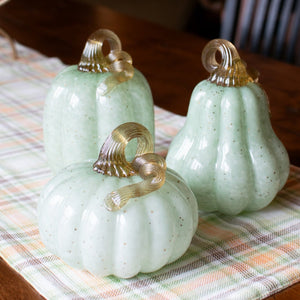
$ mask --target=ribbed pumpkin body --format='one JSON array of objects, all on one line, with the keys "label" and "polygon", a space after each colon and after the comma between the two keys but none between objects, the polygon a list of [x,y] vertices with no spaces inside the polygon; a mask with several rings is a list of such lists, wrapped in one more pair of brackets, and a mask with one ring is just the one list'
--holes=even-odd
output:
[{"label": "ribbed pumpkin body", "polygon": [[[137,70],[135,70],[134,77],[118,85],[111,91],[103,96],[97,89],[111,73],[101,73],[81,72],[77,70],[77,66],[71,66],[62,71],[55,79],[47,96],[44,111],[44,143],[49,165],[54,172],[69,164],[82,161],[88,159],[96,159],[103,143],[112,130],[122,123],[129,122],[136,122],[145,126],[151,133],[154,137],[154,115],[152,94],[149,86],[143,75]],[[128,153],[132,155],[136,152],[133,144]]]},{"label": "ribbed pumpkin body", "polygon": [[130,200],[128,204],[118,211],[110,212],[104,206],[104,199],[107,194],[123,186],[141,181],[140,177],[136,176],[120,178],[99,174],[93,171],[89,162],[69,166],[57,174],[46,186],[41,196],[38,206],[38,217],[40,233],[42,240],[49,250],[74,267],[87,270],[96,275],[104,276],[113,274],[119,277],[126,278],[134,276],[139,272],[152,272],[177,259],[186,251],[196,230],[198,219],[196,198],[177,173],[167,170],[165,184],[158,190],[142,197]]},{"label": "ribbed pumpkin body", "polygon": [[239,87],[222,87],[206,80],[199,83],[195,88],[192,95],[185,125],[175,138],[171,144],[167,158],[168,166],[178,172],[186,181],[195,194],[198,201],[199,209],[206,211],[219,211],[223,213],[235,215],[243,211],[256,211],[268,205],[274,198],[279,190],[285,185],[289,172],[289,160],[286,150],[273,131],[270,123],[268,101],[264,91],[256,83],[249,83],[245,86]]}]

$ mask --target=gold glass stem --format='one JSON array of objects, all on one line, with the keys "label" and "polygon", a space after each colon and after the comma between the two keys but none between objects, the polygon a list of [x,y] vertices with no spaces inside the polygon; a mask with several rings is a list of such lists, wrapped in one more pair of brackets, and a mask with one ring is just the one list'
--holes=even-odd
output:
[{"label": "gold glass stem", "polygon": [[117,190],[112,192],[106,196],[105,201],[105,205],[108,210],[112,211],[116,211],[120,209],[127,204],[129,200],[135,198],[143,196],[152,192],[160,188],[164,184],[165,180],[165,176],[166,164],[164,159],[160,156],[156,154],[152,153],[148,153],[137,157],[133,160],[132,164],[135,171],[143,180],[143,181],[137,183],[122,187]]},{"label": "gold glass stem", "polygon": [[[254,71],[252,75],[247,71],[245,62],[242,61],[234,45],[230,42],[226,40],[222,39],[214,39],[207,44],[202,53],[202,61],[203,65],[210,74],[210,76],[208,80],[218,85],[225,86],[244,86],[250,82],[257,81],[258,73]],[[221,53],[221,62],[219,63],[216,58],[217,51]]]},{"label": "gold glass stem", "polygon": [[[166,163],[162,157],[153,153],[153,142],[150,132],[141,124],[130,122],[121,125],[114,130],[102,146],[98,159],[93,166],[95,171],[102,174],[111,176],[124,177],[139,175],[143,180],[143,181],[130,185],[121,188],[108,194],[105,199],[106,208],[111,211],[115,211],[121,208],[132,198],[140,197],[158,189],[164,184],[165,180]],[[127,162],[125,155],[125,149],[129,141],[135,138],[137,138],[138,145],[136,155],[132,162]]]},{"label": "gold glass stem", "polygon": [[[98,87],[97,91],[102,95],[109,93],[113,88],[119,84],[132,78],[134,74],[134,69],[132,65],[132,58],[127,52],[122,51],[121,42],[117,35],[111,31],[106,29],[99,29],[90,35],[86,43],[78,66],[78,70],[84,72],[91,72],[95,73],[110,72],[112,75],[107,77],[103,83]],[[104,41],[108,42],[110,49],[109,53],[105,56],[103,53],[102,49]]]}]

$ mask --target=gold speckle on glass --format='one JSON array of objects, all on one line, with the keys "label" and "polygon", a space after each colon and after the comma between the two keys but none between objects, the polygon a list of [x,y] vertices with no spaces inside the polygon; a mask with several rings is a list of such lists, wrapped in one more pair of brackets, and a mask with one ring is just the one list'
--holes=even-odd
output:
[{"label": "gold speckle on glass", "polygon": [[[110,193],[106,196],[105,201],[106,208],[111,211],[115,211],[121,208],[132,198],[136,198],[150,193],[158,189],[164,184],[165,180],[166,164],[164,158],[154,153],[153,152],[153,143],[151,135],[147,129],[139,123],[129,122],[118,126],[110,135],[102,146],[98,159],[93,166],[95,171],[105,175],[121,177],[127,177],[135,175],[139,175],[143,180],[140,182],[122,187],[117,190]],[[136,137],[138,143],[136,155],[132,162],[127,162],[125,154],[125,149],[128,142]]]},{"label": "gold speckle on glass", "polygon": [[[134,74],[134,69],[132,65],[132,58],[128,53],[122,50],[121,42],[117,35],[111,31],[106,29],[99,29],[90,35],[86,43],[78,66],[78,70],[84,72],[93,72],[95,73],[110,72],[112,76],[108,76],[103,83],[101,83],[97,90],[102,96],[110,92],[115,86],[132,78]],[[108,42],[110,49],[108,54],[104,56],[102,49],[104,41]]]},{"label": "gold speckle on glass", "polygon": [[[204,67],[210,74],[209,81],[221,86],[242,86],[246,85],[250,82],[258,82],[258,72],[254,70],[248,70],[246,64],[240,57],[234,45],[230,42],[226,40],[222,39],[214,39],[207,44],[203,50],[202,55],[202,62]],[[216,57],[217,51],[219,51],[221,55],[221,62],[219,63]]]}]

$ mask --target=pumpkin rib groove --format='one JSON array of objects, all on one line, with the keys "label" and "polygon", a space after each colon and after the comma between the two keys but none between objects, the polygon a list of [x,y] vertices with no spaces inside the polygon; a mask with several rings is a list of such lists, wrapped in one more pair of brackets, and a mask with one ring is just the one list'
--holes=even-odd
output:
[{"label": "pumpkin rib groove", "polygon": [[[167,161],[172,169],[177,170],[184,168],[185,172],[181,176],[189,178],[190,187],[196,191],[201,183],[201,189],[209,191],[204,198],[196,193],[196,197],[202,202],[202,207],[206,210],[211,210],[217,207],[211,207],[213,202],[209,200],[215,197],[215,167],[217,158],[217,146],[216,148],[218,134],[220,126],[218,118],[220,114],[220,108],[218,104],[221,100],[221,95],[218,87],[209,91],[205,91],[207,85],[211,84],[207,81],[203,81],[195,88],[194,95],[198,93],[202,94],[202,96],[196,99],[196,103],[192,103],[190,110],[189,108],[188,121],[195,117],[197,121],[195,124],[198,130],[193,130],[193,124],[184,124],[184,131],[192,130],[191,138],[192,142],[191,146],[184,159],[180,161],[172,162],[172,160],[167,160]],[[195,167],[201,168],[201,173],[196,171]],[[173,147],[173,151],[176,153],[177,149]],[[177,164],[180,162],[181,166]]]},{"label": "pumpkin rib groove", "polygon": [[[288,177],[289,171],[289,158],[286,150],[282,143],[275,134],[271,124],[270,119],[267,119],[266,122],[267,122],[266,126],[269,130],[268,136],[269,136],[272,147],[271,146],[273,156],[275,156],[275,160],[277,165],[275,169],[280,171],[275,173],[279,176],[280,184],[278,190],[282,189]],[[266,114],[269,108],[268,105],[268,100],[267,96],[263,90],[258,86],[252,85],[252,89],[257,96],[257,97],[264,98],[266,103],[265,106],[265,112]]]},{"label": "pumpkin rib groove", "polygon": [[[44,136],[48,136],[48,139],[44,139],[44,146],[49,162],[49,164],[54,165],[60,164],[62,160],[61,158],[62,150],[62,145],[59,143],[55,145],[58,147],[51,147],[47,145],[50,144],[56,143],[55,139],[58,135],[58,139],[62,139],[62,130],[61,132],[63,118],[61,117],[63,114],[63,110],[57,110],[56,107],[59,101],[64,101],[65,99],[64,95],[67,94],[66,89],[61,88],[55,91],[51,90],[47,96],[45,102],[44,113],[43,118],[49,120],[53,121],[53,125],[48,125],[50,123],[44,122],[43,126]],[[60,75],[58,78],[54,79],[54,84],[59,81]],[[50,134],[50,130],[55,130],[54,134]]]},{"label": "pumpkin rib groove", "polygon": [[[66,95],[67,96],[65,96],[61,98],[63,101],[64,102],[63,107],[67,108],[65,109],[60,109],[61,111],[61,122],[60,139],[63,141],[67,141],[69,137],[68,133],[67,135],[66,121],[65,123],[66,117],[66,116],[70,114],[69,109],[70,102],[70,98],[72,98],[72,94],[65,86],[64,91]],[[67,153],[64,152],[64,145],[61,143],[59,143],[60,153],[61,160],[63,161],[66,159]]]},{"label": "pumpkin rib groove", "polygon": [[[97,198],[97,194],[99,190],[99,187],[97,187],[98,179],[93,176],[93,174],[91,174],[89,180],[90,180],[96,183],[90,186],[95,186],[95,188],[90,188],[88,189],[88,193],[86,199],[90,199],[87,201],[83,201],[82,210],[80,219],[79,224],[79,232],[77,242],[79,246],[79,251],[80,253],[79,258],[81,267],[84,267],[89,270],[91,268],[90,267],[84,259],[83,255],[81,254],[85,252],[84,246],[86,243],[87,234],[86,229],[83,224],[88,223],[90,224],[90,219],[89,221],[90,213],[89,211],[90,203],[93,199]],[[88,231],[93,232],[94,232],[92,226],[88,226]],[[88,247],[88,251],[91,251],[92,248],[98,248],[94,245],[93,247]],[[89,252],[89,257],[93,254]],[[86,175],[85,177],[81,179],[86,179]],[[97,264],[96,260],[94,263]]]},{"label": "pumpkin rib groove", "polygon": [[[218,199],[217,192],[217,165],[219,152],[221,140],[219,139],[217,139],[217,144],[215,148],[215,154],[213,172],[213,186],[211,190],[214,199]],[[222,108],[223,95],[221,95],[217,106],[218,110],[218,116],[216,119],[217,122],[216,131],[217,136],[220,136],[221,128],[222,127],[221,120],[222,111],[221,106]],[[214,208],[211,207],[210,211],[218,210],[218,201],[213,201],[214,205]],[[216,86],[214,86],[214,89],[221,89],[220,87]],[[208,80],[209,85],[211,85],[211,84]]]},{"label": "pumpkin rib groove", "polygon": [[[173,241],[171,238],[170,243],[171,247],[169,253],[168,259],[166,263],[169,264],[176,260],[177,259],[182,255],[178,254],[181,253],[179,245],[182,247],[184,243],[178,234],[181,231],[177,229],[180,228],[180,224],[179,226],[177,225],[178,221],[173,221],[172,228],[173,228],[172,232],[171,237],[173,237]],[[182,221],[187,218],[181,218],[181,213],[179,212],[178,203],[174,203],[172,197],[171,199],[171,195],[168,196],[170,197],[166,197],[166,203],[167,201],[169,207],[172,211],[172,215],[177,217],[177,219],[182,220]],[[175,184],[174,183],[169,183],[173,190]],[[182,196],[182,194],[181,189],[176,192]],[[185,199],[185,196],[183,196],[183,199]],[[192,223],[194,223],[194,220],[192,220]],[[184,202],[187,203],[187,201]],[[177,245],[177,247],[174,246]],[[193,231],[194,227],[192,230]]]},{"label": "pumpkin rib groove", "polygon": [[251,114],[252,115],[256,116],[257,112],[257,107],[256,103],[255,98],[252,97],[252,99],[247,99],[250,97],[245,97],[245,92],[249,91],[249,86],[252,86],[248,84],[249,85],[245,86],[239,88],[240,94],[240,98],[243,104],[243,108],[244,130],[243,135],[245,138],[246,146],[246,150],[248,154],[248,162],[249,168],[248,172],[251,172],[251,186],[248,187],[248,193],[251,193],[250,200],[245,206],[245,210],[248,210],[249,206],[249,204],[251,205],[253,200],[256,198],[256,191],[257,173],[255,170],[255,166],[252,153],[252,146],[253,148],[252,141],[252,136],[250,139],[251,123],[258,123],[257,121],[252,119],[253,118],[249,118],[248,103],[249,102],[253,105],[254,104],[256,111],[255,113]]},{"label": "pumpkin rib groove", "polygon": [[[204,208],[212,209],[210,199],[215,197],[215,170],[211,166],[215,166],[217,155],[217,147],[214,147],[216,143],[220,125],[218,119],[220,112],[219,106],[217,104],[221,99],[218,88],[209,91],[205,91],[207,85],[211,84],[207,81],[203,81],[195,88],[194,95],[201,94],[201,97],[197,97],[198,107],[194,106],[191,107],[191,112],[196,115],[198,115],[196,124],[197,130],[196,132],[194,129],[192,138],[194,146],[192,144],[186,159],[186,160],[181,163],[185,166],[190,158],[194,158],[194,162],[201,168],[201,176],[199,172],[193,171],[194,174],[188,174],[195,166],[186,166],[186,170],[182,177],[189,176],[189,181],[193,182],[190,188],[197,187],[201,183],[201,189],[208,191],[208,195],[204,198],[196,193],[196,197],[199,198],[202,203]],[[186,131],[189,127],[185,125]],[[175,171],[178,167],[174,165]],[[190,126],[191,129],[194,126]]]},{"label": "pumpkin rib groove", "polygon": [[[275,168],[278,169],[279,167],[280,157],[277,156],[276,150],[277,150],[279,146],[282,146],[282,144],[275,134],[274,132],[269,118],[264,119],[266,123],[262,130],[265,130],[264,135],[267,135],[269,138],[269,142],[271,142],[271,145],[267,147],[269,147],[269,152],[272,153],[272,157],[275,164]],[[263,108],[264,109],[264,113],[267,114],[269,108],[267,102],[267,97],[263,90],[261,90],[258,86],[252,85],[252,90],[256,96],[257,97],[263,98],[265,100],[265,104]],[[273,158],[275,155],[275,159]]]},{"label": "pumpkin rib groove", "polygon": [[151,256],[152,250],[151,252],[152,249],[150,248],[153,243],[153,231],[149,229],[151,227],[146,225],[151,225],[150,216],[149,212],[144,204],[143,206],[142,206],[143,210],[143,215],[145,216],[143,219],[143,225],[145,229],[145,234],[143,235],[144,247],[143,251],[142,252],[142,258],[143,264],[141,264],[140,272],[146,272],[144,262],[146,262],[148,261],[150,256]]},{"label": "pumpkin rib groove", "polygon": [[[61,112],[61,119],[60,121],[61,125],[60,136],[59,136],[61,141],[68,141],[69,137],[67,133],[66,123],[65,121],[67,116],[70,114],[69,109],[70,101],[72,97],[72,94],[70,90],[65,87],[69,85],[67,81],[66,85],[63,90],[64,91],[64,95],[57,100],[59,101],[63,101],[63,107],[65,107],[65,109],[59,109]],[[66,159],[69,153],[65,153],[64,149],[64,145],[63,143],[59,143],[58,147],[59,147],[59,157],[61,161],[60,163]],[[69,80],[69,72],[74,70],[70,67],[66,73],[68,73],[68,77],[65,78]],[[58,108],[62,104],[58,103],[57,103]]]},{"label": "pumpkin rib groove", "polygon": [[119,263],[115,260],[119,258],[118,255],[119,245],[118,240],[120,237],[119,231],[118,229],[120,225],[119,224],[121,223],[120,220],[121,217],[119,212],[117,212],[115,216],[115,219],[113,223],[114,225],[113,237],[115,237],[112,240],[112,244],[110,247],[111,250],[113,254],[112,253],[110,265],[111,265],[112,274],[119,276],[120,276],[117,268],[118,264]]},{"label": "pumpkin rib groove", "polygon": [[[252,201],[247,206],[246,210],[251,211],[260,209],[268,205],[275,196],[279,189],[272,184],[269,188],[270,182],[265,178],[270,178],[270,181],[276,179],[273,174],[273,170],[277,170],[278,166],[276,159],[274,159],[274,153],[271,141],[275,135],[272,129],[269,119],[263,116],[268,115],[266,97],[257,85],[250,83],[243,90],[243,100],[250,98],[247,105],[247,110],[252,117],[252,125],[250,122],[248,126],[250,128],[251,136],[251,141],[250,138],[250,134],[247,135],[249,140],[249,148],[250,156],[255,176],[254,194]],[[264,177],[261,176],[265,173]]]},{"label": "pumpkin rib groove", "polygon": [[[92,170],[93,177],[99,179],[99,184],[93,184],[90,186],[96,186],[93,197],[90,198],[84,214],[85,214],[83,221],[87,220],[87,222],[81,223],[82,231],[82,240],[81,244],[82,248],[82,259],[84,262],[84,268],[95,274],[102,276],[110,275],[111,266],[113,262],[109,259],[111,255],[111,249],[114,247],[111,239],[106,237],[110,237],[115,228],[114,215],[112,215],[104,208],[104,204],[105,193],[100,183],[100,177],[103,183],[105,175],[95,173]],[[101,245],[105,240],[105,248]],[[107,223],[108,217],[113,218]],[[100,214],[102,218],[99,218]]]},{"label": "pumpkin rib groove", "polygon": [[[213,163],[213,167],[212,169],[208,164],[208,168],[211,168],[211,174],[212,178],[211,177],[212,184],[209,191],[211,196],[214,200],[217,196],[216,191],[216,186],[217,182],[216,177],[216,172],[218,156],[219,146],[220,148],[218,137],[220,133],[221,127],[220,116],[222,112],[220,103],[222,102],[222,95],[220,92],[220,87],[217,86],[213,89],[213,93],[210,97],[211,100],[214,104],[215,110],[214,119],[213,119],[215,124],[212,129],[206,133],[210,135],[213,131],[215,138],[214,143],[210,145],[210,152],[211,160]],[[217,209],[217,205],[216,202],[210,201],[210,204],[209,202],[210,207],[208,211],[215,210]],[[208,81],[204,81],[206,85],[210,85],[212,84]],[[203,99],[204,103],[206,103],[206,101],[205,97],[201,98]],[[213,94],[217,94],[219,96],[214,95]],[[214,146],[215,143],[215,148]]]},{"label": "pumpkin rib groove", "polygon": [[[173,224],[173,216],[170,212],[170,206],[166,198],[165,191],[164,190],[168,187],[168,183],[164,182],[166,183],[156,192],[161,196],[159,200],[155,198],[150,194],[148,199],[145,199],[146,203],[145,203],[148,212],[152,230],[151,236],[152,244],[150,264],[148,264],[147,270],[143,270],[147,272],[151,272],[162,267],[164,265],[168,263],[168,259],[171,254],[172,249],[168,248],[170,233],[172,232]],[[164,223],[164,227],[160,226]]]},{"label": "pumpkin rib groove", "polygon": [[[218,149],[218,156],[216,164],[216,203],[218,207],[217,210],[223,211],[228,214],[237,214],[243,210],[249,200],[250,195],[247,193],[248,181],[248,176],[249,172],[248,168],[249,164],[247,160],[248,156],[244,143],[246,138],[243,138],[243,119],[241,113],[243,105],[240,99],[240,92],[238,88],[227,87],[223,89],[222,101],[220,105],[221,109],[220,118],[220,129]],[[236,202],[237,198],[241,200]]]},{"label": "pumpkin rib groove", "polygon": [[[189,197],[186,197],[186,195],[190,195],[191,194],[195,197],[192,192],[190,188],[185,184],[182,184],[181,188],[178,190],[178,187],[175,187],[175,185],[173,182],[174,190],[177,189],[179,194],[181,194],[185,201],[188,205],[193,213],[193,230],[196,231],[198,224],[198,208],[197,201],[192,201],[194,200]],[[180,180],[182,181],[183,180],[181,176],[177,173],[171,169],[168,169],[171,176],[177,179],[177,184]],[[172,184],[172,182],[169,183]],[[175,206],[176,208],[178,207],[176,206]]]},{"label": "pumpkin rib groove", "polygon": [[264,106],[263,99],[258,95],[253,88],[254,84],[250,84],[243,89],[243,99],[249,99],[246,103],[246,107],[248,114],[252,116],[252,119],[248,121],[249,134],[248,135],[249,143],[248,147],[255,176],[254,187],[254,193],[252,201],[247,206],[246,210],[250,211],[259,209],[267,205],[274,198],[275,194],[271,195],[268,193],[267,181],[262,178],[261,174],[267,173],[271,176],[270,172],[264,166],[271,166],[278,168],[272,154],[272,148],[269,142],[264,137],[268,136],[269,139],[272,135],[272,131],[267,121],[263,116],[262,106]]},{"label": "pumpkin rib groove", "polygon": [[[56,226],[57,244],[57,248],[56,253],[61,253],[62,258],[67,262],[73,260],[74,256],[78,256],[77,250],[72,249],[70,238],[73,242],[77,241],[79,224],[78,216],[80,216],[81,212],[80,210],[78,211],[79,206],[78,206],[81,196],[78,192],[74,190],[70,190],[68,193],[68,197],[64,197],[63,201],[61,202],[59,206],[56,206],[55,213],[55,220]],[[82,180],[81,178],[77,178],[71,177],[67,184],[61,184],[59,188],[64,189],[65,186],[71,186],[71,184],[79,184]],[[69,232],[66,239],[64,232]]]},{"label": "pumpkin rib groove", "polygon": [[247,177],[247,181],[248,189],[247,194],[249,195],[248,200],[248,202],[243,209],[244,210],[253,197],[254,195],[253,188],[255,184],[254,172],[253,165],[251,160],[251,156],[249,150],[249,140],[247,132],[248,132],[248,125],[247,120],[248,120],[246,112],[245,103],[245,99],[243,98],[243,94],[244,86],[237,88],[238,94],[239,92],[240,108],[239,113],[242,117],[241,118],[241,123],[239,127],[240,131],[239,130],[240,134],[238,138],[239,139],[241,139],[241,148],[244,155],[245,165],[247,169],[246,172],[248,176]]},{"label": "pumpkin rib groove", "polygon": [[[64,258],[67,262],[71,261],[75,262],[74,266],[78,268],[82,267],[82,261],[80,253],[80,247],[77,246],[80,240],[81,232],[82,227],[81,226],[82,218],[87,205],[86,201],[84,201],[85,197],[91,198],[90,197],[93,193],[94,195],[95,189],[90,188],[88,189],[82,187],[81,183],[85,180],[91,180],[96,181],[91,176],[91,172],[88,173],[80,174],[80,176],[70,177],[69,184],[67,185],[61,185],[65,191],[66,186],[78,186],[80,190],[76,189],[68,190],[68,197],[65,197],[63,205],[64,209],[58,209],[64,211],[63,215],[59,217],[60,223],[58,226],[58,235],[57,240],[61,242],[60,250],[60,254],[62,250],[63,251],[68,252]],[[66,237],[65,232],[69,232]],[[65,220],[65,224],[63,223]]]},{"label": "pumpkin rib groove", "polygon": [[[242,123],[240,127],[241,137],[243,138],[243,142],[246,146],[242,148],[246,156],[248,156],[244,158],[247,160],[247,171],[246,171],[249,177],[247,181],[247,192],[249,195],[248,201],[245,205],[243,209],[243,210],[247,210],[247,208],[255,196],[255,188],[256,176],[253,162],[250,151],[251,139],[250,141],[249,134],[250,127],[249,124],[253,121],[248,117],[247,110],[247,99],[244,97],[244,93],[245,89],[248,89],[248,84],[247,86],[243,86],[238,88],[237,89],[239,93],[239,97],[241,104],[241,108],[240,113],[242,116],[241,121],[242,119]],[[253,99],[249,101],[255,101],[255,99]]]},{"label": "pumpkin rib groove", "polygon": [[[175,245],[181,244],[179,239],[177,236],[177,239],[172,242],[170,242],[170,248],[168,258],[166,264],[168,264],[172,262],[177,259],[180,255],[175,255],[177,251],[176,250]],[[178,203],[173,203],[172,199],[169,199],[172,197],[166,197],[166,202],[168,205],[168,207],[172,213],[169,212],[170,215],[174,216],[174,214],[177,218],[180,216],[179,212],[177,208]],[[179,227],[175,224],[177,223],[173,220],[172,221],[172,235],[175,235],[176,231],[176,229],[174,228]],[[182,194],[179,189],[178,191],[178,195],[179,194],[183,195]],[[174,185],[172,184],[171,184],[173,189]],[[185,199],[183,196],[182,199]]]},{"label": "pumpkin rib groove", "polygon": [[[112,236],[113,234],[113,239],[111,239],[111,244],[109,248],[112,253],[110,257],[110,263],[111,273],[116,276],[123,277],[124,277],[124,274],[121,274],[119,269],[118,268],[118,262],[119,256],[118,252],[120,251],[119,248],[123,246],[120,245],[120,240],[123,241],[122,237],[121,239],[120,229],[125,230],[128,230],[128,224],[122,221],[124,217],[123,214],[124,210],[119,210],[121,211],[113,212],[109,212],[109,214],[113,214],[112,216],[114,217],[113,224],[114,226]],[[119,188],[124,185],[117,182],[118,178],[114,177],[110,177],[113,181],[113,185],[115,186],[115,189],[119,189]],[[130,182],[132,178],[128,178]],[[122,177],[120,181],[122,181]],[[124,228],[125,225],[125,229]]]},{"label": "pumpkin rib groove", "polygon": [[[60,109],[63,111],[62,118],[62,126],[61,131],[62,135],[61,140],[62,149],[61,156],[62,161],[67,165],[73,162],[80,162],[82,156],[82,152],[86,152],[86,158],[92,158],[97,156],[97,150],[90,146],[87,142],[87,133],[95,142],[97,139],[94,123],[94,116],[96,105],[93,92],[96,88],[99,75],[94,74],[92,78],[90,73],[79,73],[74,67],[65,75],[66,85],[69,86],[73,86],[72,90],[65,87],[66,95],[62,98],[66,104],[59,104]],[[90,86],[87,86],[86,82],[89,82]],[[75,78],[71,76],[75,73]],[[80,80],[84,83],[79,84]]]},{"label": "pumpkin rib groove", "polygon": [[[184,241],[181,239],[187,238],[182,236],[181,238],[175,233],[180,231],[177,224],[181,222],[189,222],[191,229],[192,234],[190,238],[190,243],[192,238],[195,233],[197,227],[198,221],[198,211],[197,206],[193,214],[193,207],[191,207],[191,202],[186,197],[184,191],[187,187],[182,187],[182,189],[178,189],[175,185],[174,181],[169,181],[168,183],[171,187],[171,191],[177,190],[177,193],[184,199],[185,205],[179,202],[174,203],[174,201],[170,194],[169,197],[166,197],[166,200],[173,213],[172,214],[178,216],[176,217],[180,220],[174,223],[173,224],[173,229],[172,236],[174,236],[174,239],[172,243],[172,247],[169,258],[167,264],[171,263],[177,259],[182,255],[178,254],[181,253],[180,249],[176,248],[175,245],[183,245]],[[186,211],[183,217],[181,216],[183,212],[184,207],[188,209],[191,214],[192,212],[193,220],[187,220],[188,211]],[[177,174],[170,175],[178,178]],[[184,225],[183,224],[179,224],[179,228]],[[179,207],[180,204],[180,209]]]},{"label": "pumpkin rib groove", "polygon": [[[169,216],[168,218],[171,220],[171,226],[172,230],[170,231],[169,238],[170,238],[169,243],[170,246],[168,252],[168,256],[166,260],[165,264],[168,264],[175,260],[174,257],[174,253],[176,253],[176,250],[175,245],[180,245],[179,239],[176,235],[177,230],[175,229],[179,226],[176,225],[176,221],[174,219],[174,215],[176,218],[180,215],[179,214],[177,207],[177,203],[174,203],[174,198],[171,196],[172,192],[171,193],[164,197],[164,202],[166,203],[167,209],[166,211],[168,212]],[[177,193],[182,195],[180,190],[179,189],[175,187],[175,183],[173,182],[168,181],[167,185],[166,185],[165,189],[167,188],[173,191],[177,189]],[[172,236],[175,236],[174,240],[172,240]],[[184,197],[181,198],[184,199]]]},{"label": "pumpkin rib groove", "polygon": [[[113,255],[108,256],[109,258],[109,263],[107,263],[108,267],[106,268],[109,269],[106,271],[111,270],[110,272],[114,275],[116,274],[114,259],[115,255],[114,246],[115,248],[115,238],[113,239],[111,239],[111,244],[104,247],[107,247],[112,254]],[[114,228],[110,228],[113,233],[112,233],[114,237],[115,232],[117,231],[116,226],[117,221],[116,223],[117,216],[116,215],[114,219],[110,221],[112,223],[112,227]],[[108,273],[106,274],[109,275]],[[107,257],[106,258],[107,260]]]},{"label": "pumpkin rib groove", "polygon": [[[134,198],[130,206],[124,206],[123,210],[117,213],[115,226],[116,226],[114,241],[114,273],[117,276],[125,278],[131,277],[141,271],[144,262],[143,255],[144,255],[143,251],[145,243],[145,236],[148,234],[145,232],[144,213],[144,200],[142,196],[139,200],[135,201]],[[127,266],[131,266],[130,271]],[[133,183],[131,179],[129,183]]]},{"label": "pumpkin rib groove", "polygon": [[[148,227],[148,231],[147,233],[148,237],[148,241],[150,246],[148,249],[149,256],[147,258],[147,262],[142,265],[140,271],[144,273],[148,273],[151,272],[153,267],[155,268],[158,266],[154,266],[154,261],[155,263],[156,256],[154,255],[155,247],[154,247],[157,242],[156,236],[156,232],[155,227],[157,224],[156,220],[153,214],[154,212],[152,206],[151,200],[151,196],[149,193],[148,198],[147,196],[143,196],[143,198],[147,198],[147,199],[143,199],[144,203],[144,207],[146,215],[147,216],[143,219],[147,221],[149,226]],[[150,225],[151,227],[151,232],[150,229]]]},{"label": "pumpkin rib groove", "polygon": [[[78,219],[76,227],[74,227],[74,231],[76,232],[76,240],[72,241],[73,250],[72,251],[76,250],[77,254],[76,261],[73,257],[72,261],[75,261],[75,264],[74,264],[76,268],[82,268],[84,264],[81,253],[82,253],[81,240],[82,242],[82,236],[85,236],[85,233],[81,225],[85,217],[85,213],[88,205],[88,201],[84,201],[85,197],[89,199],[95,194],[96,190],[97,189],[88,189],[82,190],[82,187],[81,189],[84,195],[80,195],[82,196],[77,200],[81,203],[78,203],[78,207],[75,211],[79,210],[78,215]],[[90,173],[86,174],[80,178],[79,184],[83,184],[81,183],[88,178],[90,179],[88,180],[93,180],[93,179]],[[72,206],[74,205],[74,201],[72,201]],[[77,192],[76,197],[78,194]]]}]

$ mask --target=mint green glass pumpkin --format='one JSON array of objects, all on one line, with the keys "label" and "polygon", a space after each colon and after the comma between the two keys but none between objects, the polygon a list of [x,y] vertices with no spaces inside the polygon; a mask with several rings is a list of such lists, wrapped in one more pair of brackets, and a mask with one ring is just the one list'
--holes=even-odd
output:
[{"label": "mint green glass pumpkin", "polygon": [[[142,125],[135,123],[128,123],[120,126],[112,133],[103,146],[98,159],[94,165],[88,161],[71,165],[62,170],[47,184],[42,193],[38,205],[38,220],[41,239],[48,249],[73,267],[86,270],[96,275],[102,276],[113,275],[123,278],[129,278],[140,272],[153,272],[181,257],[189,246],[197,227],[198,219],[198,211],[196,198],[180,176],[166,167],[164,159],[158,155],[152,153],[153,147],[150,134]],[[131,163],[127,162],[125,158],[125,147],[130,140],[136,136],[138,140],[137,155]]]},{"label": "mint green glass pumpkin", "polygon": [[[129,54],[121,50],[121,42],[115,34],[108,30],[98,30],[90,36],[86,44],[79,64],[68,67],[59,74],[54,80],[47,96],[44,109],[44,144],[50,168],[55,172],[67,165],[87,159],[96,159],[101,146],[111,131],[119,125],[126,122],[136,122],[142,124],[154,135],[154,114],[152,94],[144,75],[132,66],[132,60]],[[110,52],[105,57],[102,52],[102,45],[106,39],[110,46]],[[135,146],[131,145],[128,149],[128,156],[134,156]]]},{"label": "mint green glass pumpkin", "polygon": [[[199,83],[195,88],[192,94],[187,117],[185,125],[171,143],[166,161],[169,167],[175,170],[182,176],[193,191],[198,201],[199,209],[206,211],[218,211],[225,214],[234,215],[244,211],[256,211],[268,205],[284,185],[289,173],[289,160],[286,150],[273,131],[270,122],[268,100],[265,93],[259,84],[255,82],[255,76],[251,77],[247,72],[244,64],[240,59],[234,46],[226,40],[212,40],[203,51],[202,60],[204,65],[211,74],[210,78]],[[216,51],[221,51],[222,59],[220,65],[215,59]]]}]

